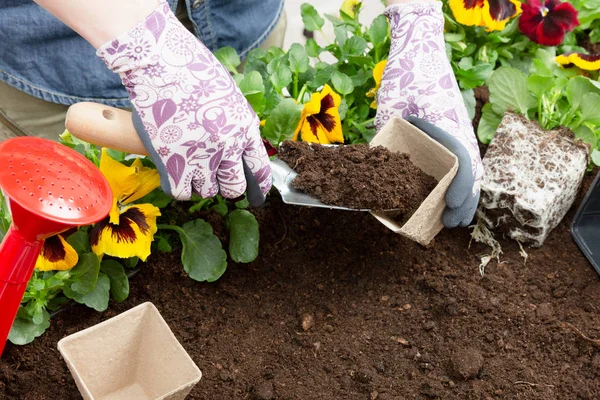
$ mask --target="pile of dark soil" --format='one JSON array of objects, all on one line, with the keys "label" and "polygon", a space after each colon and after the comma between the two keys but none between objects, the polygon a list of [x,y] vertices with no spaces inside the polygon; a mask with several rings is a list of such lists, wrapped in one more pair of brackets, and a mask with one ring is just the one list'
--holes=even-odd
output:
[{"label": "pile of dark soil", "polygon": [[[131,282],[131,297],[122,304],[112,304],[104,314],[79,306],[56,317],[47,333],[25,348],[8,345],[0,364],[0,399],[36,400],[47,399],[71,400],[80,398],[69,372],[55,347],[61,338],[95,324],[148,300],[154,303],[205,375],[188,398],[207,400],[251,399],[306,400],[339,399],[359,400],[450,399],[506,400],[525,399],[554,400],[597,399],[600,392],[600,345],[583,337],[600,339],[600,280],[568,234],[574,208],[540,249],[530,249],[526,264],[514,242],[503,242],[502,264],[491,262],[482,278],[478,271],[481,256],[488,248],[475,244],[469,247],[469,229],[444,230],[428,250],[389,231],[368,214],[287,206],[272,200],[262,209],[255,211],[261,227],[260,258],[250,265],[231,265],[221,280],[213,284],[197,283],[186,277],[179,262],[179,253],[153,255]],[[225,230],[215,222],[215,230],[220,236]],[[594,176],[586,176],[586,188]]]},{"label": "pile of dark soil", "polygon": [[370,147],[366,144],[346,146],[330,146],[312,145],[302,142],[285,141],[280,148],[278,156],[299,174],[292,183],[295,188],[311,195],[326,204],[359,209],[381,210],[398,209],[401,215],[412,215],[438,183],[434,178],[424,173],[411,162],[408,155],[393,153],[383,147]]}]

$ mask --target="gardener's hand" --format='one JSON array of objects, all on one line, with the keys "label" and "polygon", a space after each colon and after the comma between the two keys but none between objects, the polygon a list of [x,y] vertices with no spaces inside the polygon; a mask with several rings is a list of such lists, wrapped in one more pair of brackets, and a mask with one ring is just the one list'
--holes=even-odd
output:
[{"label": "gardener's hand", "polygon": [[396,115],[408,120],[456,154],[459,160],[459,171],[446,196],[447,209],[442,220],[446,227],[466,226],[472,221],[479,198],[480,182],[483,171],[477,140],[453,72],[445,52],[445,46],[443,34],[444,20],[440,2],[413,2],[408,4],[392,4],[385,10],[390,22],[392,40],[389,58],[385,69],[377,96],[377,105],[376,126],[379,131],[388,121],[392,115]]},{"label": "gardener's hand", "polygon": [[173,197],[182,200],[189,199],[194,191],[204,198],[213,197],[218,193],[233,199],[243,194],[246,188],[243,160],[247,164],[248,182],[254,178],[260,189],[259,194],[266,194],[271,186],[269,159],[260,136],[258,119],[230,75],[207,48],[194,37],[177,19],[165,1],[161,1],[159,6],[143,21],[125,33],[99,47],[97,53],[112,71],[120,74],[134,106],[134,122],[144,144],[160,173],[162,188]]},{"label": "gardener's hand", "polygon": [[442,222],[446,227],[467,226],[472,220],[476,211],[479,199],[479,191],[474,195],[472,195],[472,189],[475,185],[475,178],[471,166],[471,158],[467,150],[460,141],[448,133],[432,124],[416,117],[408,116],[406,120],[427,134],[433,139],[444,146],[456,156],[459,164],[457,173],[446,193],[446,209],[442,218]]}]

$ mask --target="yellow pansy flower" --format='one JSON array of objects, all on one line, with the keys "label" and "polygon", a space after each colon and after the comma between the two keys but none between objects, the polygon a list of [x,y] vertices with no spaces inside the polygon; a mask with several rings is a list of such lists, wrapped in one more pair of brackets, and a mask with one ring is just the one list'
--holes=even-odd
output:
[{"label": "yellow pansy flower", "polygon": [[362,2],[359,0],[345,0],[342,5],[340,10],[352,18],[354,18],[355,14],[355,11],[357,7]]},{"label": "yellow pansy flower", "polygon": [[464,25],[471,26],[486,26],[488,31],[503,30],[511,19],[522,13],[521,2],[516,0],[449,0],[449,5],[457,22]]},{"label": "yellow pansy flower", "polygon": [[36,262],[35,268],[41,271],[52,271],[56,270],[61,271],[72,269],[77,263],[79,259],[78,254],[75,250],[65,239],[61,233],[50,237],[46,239]]},{"label": "yellow pansy flower", "polygon": [[340,143],[344,141],[339,112],[339,107],[341,103],[341,97],[332,90],[330,86],[326,85],[320,93],[313,93],[309,102],[305,104],[302,113],[301,119],[294,133],[292,140],[296,141],[300,139],[303,141],[323,144]]},{"label": "yellow pansy flower", "polygon": [[160,210],[152,204],[142,204],[128,205],[161,186],[158,171],[144,166],[139,158],[134,161],[131,166],[127,166],[111,158],[103,148],[100,163],[100,170],[108,180],[114,195],[112,210],[106,218],[93,226],[90,232],[90,242],[95,253],[100,256],[104,254],[121,258],[138,257],[144,261],[150,254],[150,247],[157,229],[156,219],[160,214]]},{"label": "yellow pansy flower", "polygon": [[[387,64],[387,60],[383,60],[376,64],[373,70],[373,75],[376,85],[376,86],[367,92],[366,96],[369,98],[375,98],[377,93],[380,88],[383,74]],[[377,109],[377,104],[376,99],[371,103],[370,108]]]},{"label": "yellow pansy flower", "polygon": [[566,54],[560,55],[555,58],[556,62],[565,67],[570,67],[574,65],[578,67],[583,70],[590,71],[595,71],[600,70],[600,55],[596,54],[570,53],[564,53]]}]

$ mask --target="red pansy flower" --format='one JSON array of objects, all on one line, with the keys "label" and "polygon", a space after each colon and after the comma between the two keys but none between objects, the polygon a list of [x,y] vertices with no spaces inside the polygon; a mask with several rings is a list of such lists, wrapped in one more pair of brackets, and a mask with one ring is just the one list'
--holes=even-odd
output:
[{"label": "red pansy flower", "polygon": [[568,2],[563,3],[559,0],[529,0],[527,4],[522,4],[522,8],[523,12],[519,21],[519,27],[522,33],[526,35],[531,40],[539,44],[549,46],[556,46],[562,43],[565,33],[571,31],[579,25],[577,10]]},{"label": "red pansy flower", "polygon": [[272,145],[269,141],[263,138],[262,137],[262,141],[267,151],[267,153],[269,157],[273,156],[277,154],[277,149],[274,147]]}]

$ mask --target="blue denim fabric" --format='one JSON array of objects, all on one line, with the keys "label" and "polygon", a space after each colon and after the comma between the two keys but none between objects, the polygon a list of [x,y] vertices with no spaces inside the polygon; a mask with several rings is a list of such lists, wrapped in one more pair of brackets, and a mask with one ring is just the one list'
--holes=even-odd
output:
[{"label": "blue denim fabric", "polygon": [[[31,0],[1,0],[0,5],[0,79],[10,85],[29,94],[50,102],[68,105],[83,101],[92,101],[119,107],[130,107],[128,96],[117,75],[111,72],[95,54],[95,49],[82,38]],[[200,40],[212,51],[224,46],[233,46],[243,58],[251,50],[261,45],[276,26],[283,10],[284,0],[185,0],[190,19]],[[168,0],[173,11],[176,12],[177,0]]]}]

